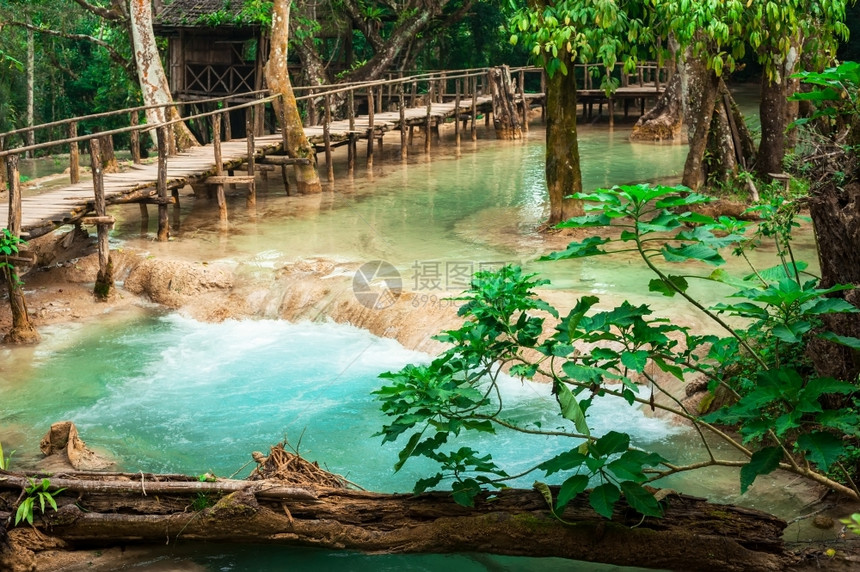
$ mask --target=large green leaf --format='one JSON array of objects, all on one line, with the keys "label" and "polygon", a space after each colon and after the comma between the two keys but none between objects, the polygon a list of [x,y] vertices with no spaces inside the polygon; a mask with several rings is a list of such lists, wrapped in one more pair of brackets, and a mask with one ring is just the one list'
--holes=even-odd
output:
[{"label": "large green leaf", "polygon": [[622,481],[620,485],[628,504],[638,512],[646,516],[660,517],[663,513],[662,508],[654,496],[638,483],[630,481]]},{"label": "large green leaf", "polygon": [[741,494],[745,493],[755,480],[757,476],[768,474],[777,468],[783,456],[783,450],[779,447],[767,447],[753,453],[751,457],[750,462],[742,467],[740,473]]},{"label": "large green leaf", "polygon": [[589,503],[596,512],[608,519],[611,519],[614,505],[620,498],[620,490],[613,484],[607,482],[593,489],[589,496]]},{"label": "large green leaf", "polygon": [[688,284],[684,277],[680,276],[669,275],[666,280],[660,278],[652,279],[649,283],[649,291],[654,292],[658,292],[668,297],[674,296],[678,291],[685,292],[688,288]]},{"label": "large green leaf", "polygon": [[570,470],[580,466],[585,463],[587,456],[575,449],[560,453],[560,454],[538,465],[538,468],[545,471],[547,476],[559,471],[566,470]]},{"label": "large green leaf", "polygon": [[696,260],[715,265],[720,265],[726,263],[717,250],[703,244],[696,243],[690,244],[683,244],[679,247],[669,245],[665,245],[661,251],[665,259],[670,262],[683,262],[689,260]]},{"label": "large green leaf", "polygon": [[836,343],[843,345],[856,350],[860,350],[860,339],[853,337],[838,335],[832,332],[824,332],[818,335],[818,337]]},{"label": "large green leaf", "polygon": [[841,455],[845,453],[845,446],[839,438],[828,432],[819,431],[807,434],[800,435],[797,440],[797,444],[799,448],[806,452],[807,458],[815,464],[820,470],[824,471],[828,470],[831,465],[836,462]]},{"label": "large green leaf", "polygon": [[570,501],[585,490],[589,483],[589,479],[587,475],[573,475],[562,483],[556,502],[556,510],[560,512],[565,508]]},{"label": "large green leaf", "polygon": [[605,457],[617,453],[621,453],[627,450],[630,444],[630,438],[629,434],[614,431],[610,431],[591,444],[593,452],[598,456]]},{"label": "large green leaf", "polygon": [[590,237],[581,242],[573,242],[569,244],[566,250],[558,252],[554,252],[539,258],[538,261],[574,259],[604,254],[608,253],[599,247],[611,241],[610,238]]},{"label": "large green leaf", "polygon": [[555,387],[558,401],[561,409],[561,413],[563,417],[573,422],[576,429],[583,435],[590,435],[590,431],[586,421],[585,415],[576,398],[567,386],[567,385],[561,382],[556,382]]}]

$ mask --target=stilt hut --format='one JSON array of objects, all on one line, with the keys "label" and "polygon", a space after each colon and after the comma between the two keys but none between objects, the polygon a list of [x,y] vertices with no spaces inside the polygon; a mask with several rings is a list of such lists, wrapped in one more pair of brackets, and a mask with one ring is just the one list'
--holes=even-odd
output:
[{"label": "stilt hut", "polygon": [[267,51],[266,37],[261,26],[249,20],[243,12],[243,0],[163,0],[155,2],[154,30],[157,35],[168,39],[168,73],[171,91],[175,99],[184,101],[245,93],[261,89],[263,85],[262,69]]}]

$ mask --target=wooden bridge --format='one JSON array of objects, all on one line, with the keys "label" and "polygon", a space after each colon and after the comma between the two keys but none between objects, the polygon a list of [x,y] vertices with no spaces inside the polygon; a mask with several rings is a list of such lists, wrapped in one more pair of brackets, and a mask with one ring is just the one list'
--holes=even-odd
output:
[{"label": "wooden bridge", "polygon": [[[140,113],[157,106],[139,107],[60,121],[0,134],[0,167],[8,180],[9,202],[0,206],[0,220],[8,220],[9,230],[26,239],[41,236],[64,224],[95,224],[104,236],[113,220],[106,212],[107,205],[136,202],[147,217],[146,204],[159,205],[159,240],[168,240],[168,204],[178,204],[178,190],[187,185],[209,189],[218,199],[222,217],[227,218],[223,185],[246,185],[250,203],[255,200],[255,176],[262,170],[280,167],[289,193],[286,166],[308,160],[283,156],[285,134],[277,132],[262,136],[267,108],[277,97],[264,92],[251,92],[237,97],[173,103],[175,107],[188,111],[180,119],[159,125],[140,124]],[[348,145],[348,170],[354,172],[358,140],[367,140],[366,164],[372,166],[375,152],[385,132],[400,131],[400,156],[406,158],[416,126],[422,129],[425,153],[430,151],[432,131],[438,134],[439,125],[453,119],[457,143],[470,122],[469,137],[476,139],[476,123],[482,113],[488,122],[492,109],[487,69],[427,73],[356,84],[296,88],[297,99],[311,118],[304,132],[325,158],[328,180],[333,180],[332,149],[340,145]],[[19,156],[25,153],[58,148],[70,150],[70,184],[50,191],[22,197],[17,166]],[[615,100],[639,100],[644,110],[644,99],[660,95],[662,71],[652,64],[644,64],[633,74],[622,74],[622,86],[611,98],[591,86],[589,68],[582,67],[583,116],[590,115],[593,103],[608,103],[613,122]],[[121,173],[105,173],[95,168],[92,182],[81,182],[78,143],[89,142],[92,164],[100,165],[105,139],[120,134],[130,134],[133,165]],[[516,104],[524,129],[528,128],[527,112],[534,105],[540,105],[543,118],[544,82],[542,71],[536,68],[519,68],[512,71],[516,78]],[[170,131],[178,121],[185,121],[206,145],[175,152]],[[78,136],[77,127],[83,121],[98,121],[122,115],[129,116],[128,127]],[[140,159],[140,135],[157,129],[158,161],[146,165]],[[3,144],[36,132],[43,133],[42,142],[4,150]],[[540,80],[531,82],[539,91],[526,91],[527,74],[538,73]],[[345,108],[344,119],[332,119],[338,101]],[[233,126],[234,119],[244,111],[244,126]],[[233,133],[242,131],[243,139],[233,139]],[[201,112],[203,105],[216,108]],[[50,139],[59,130],[62,137]],[[234,174],[241,168],[246,174]]]}]

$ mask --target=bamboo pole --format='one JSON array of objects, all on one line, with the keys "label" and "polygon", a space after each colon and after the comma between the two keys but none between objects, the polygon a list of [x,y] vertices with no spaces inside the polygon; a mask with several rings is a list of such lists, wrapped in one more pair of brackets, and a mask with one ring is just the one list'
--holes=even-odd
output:
[{"label": "bamboo pole", "polygon": [[[70,163],[70,181],[72,185],[79,183],[80,179],[80,163],[78,142],[74,141],[69,144],[70,155],[69,159]],[[77,136],[77,123],[72,121],[69,125],[69,135],[71,139],[75,139]]]},{"label": "bamboo pole", "polygon": [[[132,159],[134,164],[141,164],[140,134],[141,131],[135,130],[130,133],[131,144],[130,142],[130,148]],[[131,126],[139,126],[139,114],[134,110],[130,115],[130,122]]]},{"label": "bamboo pole", "polygon": [[334,182],[334,174],[332,160],[332,154],[330,128],[331,118],[331,95],[326,94],[324,99],[325,107],[325,119],[323,127],[323,134],[325,149],[325,156],[327,168],[327,178],[329,182]]},{"label": "bamboo pole", "polygon": [[[255,156],[255,139],[254,128],[255,122],[254,120],[256,107],[250,107],[245,109],[245,123],[247,150],[247,170],[248,176],[254,177],[256,173]],[[256,204],[256,182],[249,183],[246,203],[249,207]]]},{"label": "bamboo pole", "polygon": [[[213,119],[212,123],[213,133],[213,146],[215,165],[215,176],[219,177],[223,175],[223,165],[221,145],[221,117],[216,115]],[[219,210],[219,217],[221,221],[225,221],[227,217],[226,201],[223,184],[219,183],[215,185],[215,189]]]},{"label": "bamboo pole", "polygon": [[[108,300],[114,288],[113,271],[109,248],[109,227],[112,223],[102,222],[97,222],[97,236],[99,268],[94,288],[94,294],[96,298],[103,301]],[[105,196],[104,177],[99,138],[89,140],[92,171],[92,178],[94,193],[94,204],[97,218],[107,217]]]},{"label": "bamboo pole", "polygon": [[167,241],[169,237],[168,212],[166,201],[167,195],[167,158],[169,150],[169,130],[164,126],[160,126],[157,130],[158,160],[158,177],[156,185],[158,197],[164,201],[159,203],[158,208],[158,224],[157,239],[162,242]]},{"label": "bamboo pole", "polygon": [[368,120],[367,143],[367,155],[366,164],[368,169],[372,168],[374,156],[374,105],[373,88],[369,87],[367,88],[368,108]]}]

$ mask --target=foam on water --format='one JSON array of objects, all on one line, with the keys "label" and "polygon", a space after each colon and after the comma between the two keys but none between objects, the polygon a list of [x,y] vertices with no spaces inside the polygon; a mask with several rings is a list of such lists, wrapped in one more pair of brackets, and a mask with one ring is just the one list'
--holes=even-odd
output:
[{"label": "foam on water", "polygon": [[[373,490],[408,490],[417,479],[435,469],[430,462],[410,461],[400,473],[392,473],[400,443],[381,445],[381,438],[372,436],[386,421],[371,391],[381,386],[378,373],[429,359],[427,355],[405,349],[395,341],[377,337],[355,327],[330,323],[290,323],[268,319],[203,323],[172,314],[85,336],[80,343],[42,355],[32,378],[48,385],[64,383],[62,376],[72,368],[77,372],[70,392],[46,393],[40,406],[17,412],[18,422],[33,426],[32,434],[40,434],[51,421],[68,418],[76,422],[89,445],[113,454],[125,470],[198,473],[210,470],[228,476],[248,461],[251,450],[264,450],[285,437],[309,457]],[[497,435],[463,436],[451,446],[466,445],[490,453],[513,474],[571,446],[562,439],[500,431]],[[589,411],[596,435],[612,429],[630,432],[641,447],[660,440],[678,430],[661,421],[649,418],[616,399],[601,399]],[[507,418],[535,422],[548,429],[563,426],[548,385],[528,383],[505,376],[500,380]],[[27,399],[12,392],[9,405]],[[533,476],[518,484],[529,487]],[[20,386],[23,393],[33,386]]]}]

